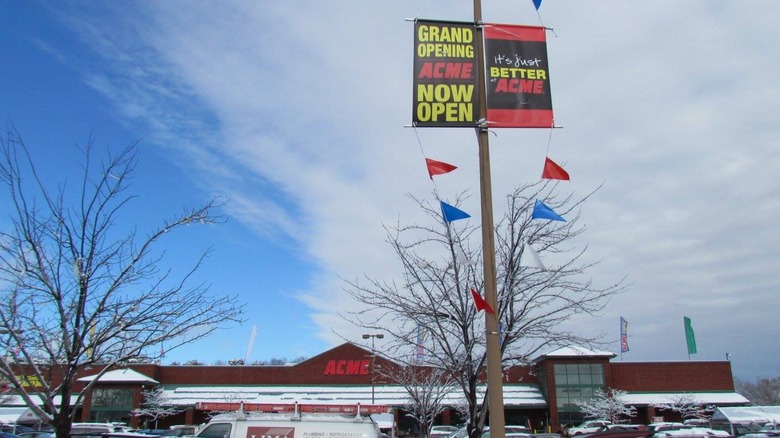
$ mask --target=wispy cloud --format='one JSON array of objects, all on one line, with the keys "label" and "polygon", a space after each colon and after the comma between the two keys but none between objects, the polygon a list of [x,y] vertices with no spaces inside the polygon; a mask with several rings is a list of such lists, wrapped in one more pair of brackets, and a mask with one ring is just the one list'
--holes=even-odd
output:
[{"label": "wispy cloud", "polygon": [[[421,6],[410,1],[377,3],[349,2],[341,4],[219,2],[204,8],[169,0],[101,11],[100,19],[77,9],[67,20],[100,59],[100,64],[85,64],[84,79],[114,103],[119,117],[150,129],[150,141],[170,148],[171,161],[195,171],[198,186],[232,199],[229,214],[265,239],[278,233],[291,237],[319,268],[310,275],[310,289],[298,291],[322,337],[333,342],[353,329],[333,311],[348,305],[338,275],[351,278],[365,274],[387,279],[399,274],[384,241],[383,223],[416,221],[422,217],[406,193],[425,197],[431,190],[417,138],[433,157],[459,165],[458,173],[436,182],[442,194],[477,191],[476,145],[471,130],[412,130],[402,127],[411,120],[412,27],[402,19],[409,16],[468,20],[471,10],[440,1]],[[617,335],[617,313],[632,321],[631,356],[640,359],[683,359],[682,313],[694,318],[702,358],[722,358],[724,350],[734,354],[735,368],[765,347],[747,340],[780,336],[780,329],[755,322],[776,320],[780,242],[773,219],[780,213],[776,114],[780,114],[780,57],[775,43],[780,31],[770,18],[778,15],[780,4],[763,2],[760,9],[739,3],[679,2],[562,1],[543,4],[544,23],[556,29],[549,42],[555,122],[565,128],[553,133],[551,151],[557,162],[567,162],[571,190],[584,193],[606,182],[583,210],[591,259],[603,261],[592,273],[596,281],[612,282],[627,275],[632,290],[612,300],[604,317],[576,322],[578,329]],[[499,196],[519,183],[539,178],[548,132],[500,131],[491,139],[496,216],[503,211]],[[485,8],[485,20],[536,24],[533,6],[500,1]],[[777,367],[780,357],[773,353],[753,359]],[[465,207],[478,212],[476,195]],[[738,331],[742,340],[728,337]]]}]

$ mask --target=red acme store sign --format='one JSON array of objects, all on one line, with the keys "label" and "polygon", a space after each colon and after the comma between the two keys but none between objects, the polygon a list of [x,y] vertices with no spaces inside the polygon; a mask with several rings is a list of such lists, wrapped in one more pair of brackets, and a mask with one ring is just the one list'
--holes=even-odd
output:
[{"label": "red acme store sign", "polygon": [[366,359],[360,360],[348,360],[343,359],[339,360],[329,360],[325,366],[324,375],[367,375],[369,372],[370,360]]}]

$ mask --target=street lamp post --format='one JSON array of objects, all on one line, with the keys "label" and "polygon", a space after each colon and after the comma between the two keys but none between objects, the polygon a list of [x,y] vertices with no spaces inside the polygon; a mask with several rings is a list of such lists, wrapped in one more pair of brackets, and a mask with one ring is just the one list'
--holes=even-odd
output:
[{"label": "street lamp post", "polygon": [[364,339],[371,339],[371,396],[371,400],[372,406],[375,402],[375,381],[374,377],[375,361],[375,352],[374,339],[383,339],[384,335],[380,333],[378,334],[363,334],[362,337]]}]

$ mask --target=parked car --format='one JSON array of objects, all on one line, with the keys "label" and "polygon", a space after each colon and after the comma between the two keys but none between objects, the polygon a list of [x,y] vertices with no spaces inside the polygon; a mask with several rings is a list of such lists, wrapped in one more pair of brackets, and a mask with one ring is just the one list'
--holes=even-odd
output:
[{"label": "parked car", "polygon": [[[530,437],[532,431],[526,427],[522,426],[507,425],[505,428],[505,437],[523,438]],[[468,433],[466,428],[461,428],[456,432],[448,438],[468,438]],[[483,430],[481,438],[490,438],[489,428],[487,425]]]},{"label": "parked car", "polygon": [[762,428],[755,432],[746,434],[741,436],[743,438],[755,438],[776,437],[780,437],[780,424],[766,423]]},{"label": "parked car", "polygon": [[81,438],[93,438],[91,437],[99,438],[107,434],[114,433],[123,433],[129,429],[126,424],[120,423],[73,423],[71,430],[71,436]]},{"label": "parked car", "polygon": [[647,424],[647,429],[655,433],[663,431],[675,430],[686,429],[693,427],[693,426],[688,425],[678,422],[658,422],[654,423]]},{"label": "parked car", "polygon": [[149,435],[136,432],[125,432],[119,431],[121,432],[111,432],[100,435],[100,438],[142,438],[159,437],[159,435]]},{"label": "parked car", "polygon": [[[505,428],[505,437],[510,438],[510,437],[521,438],[530,437],[533,431],[528,428],[523,426],[519,426],[507,425]],[[490,438],[490,434],[489,427],[486,427],[483,431],[481,438]]]},{"label": "parked car", "polygon": [[432,426],[429,432],[429,438],[445,438],[449,436],[458,431],[458,427],[447,425],[436,425]]},{"label": "parked car", "polygon": [[611,424],[603,427],[598,432],[583,435],[587,437],[618,438],[630,438],[651,437],[653,436],[653,432],[646,429],[645,425],[623,424]]},{"label": "parked car", "polygon": [[193,425],[176,425],[171,427],[162,433],[162,436],[171,437],[177,437],[194,436],[197,431],[197,427]]},{"label": "parked car", "polygon": [[31,432],[24,432],[16,435],[20,438],[54,438],[55,434],[51,431],[36,430]]},{"label": "parked car", "polygon": [[11,433],[9,434],[17,435],[21,433],[28,432],[32,432],[35,430],[30,427],[22,425],[19,425],[11,423],[2,423],[0,426],[0,432]]},{"label": "parked car", "polygon": [[716,430],[706,427],[687,427],[689,428],[675,429],[657,432],[652,437],[725,437],[732,437],[728,432],[720,430]]},{"label": "parked car", "polygon": [[601,419],[599,420],[589,420],[584,422],[577,426],[567,429],[567,435],[572,436],[581,435],[594,433],[600,431],[604,427],[612,424],[610,421]]}]

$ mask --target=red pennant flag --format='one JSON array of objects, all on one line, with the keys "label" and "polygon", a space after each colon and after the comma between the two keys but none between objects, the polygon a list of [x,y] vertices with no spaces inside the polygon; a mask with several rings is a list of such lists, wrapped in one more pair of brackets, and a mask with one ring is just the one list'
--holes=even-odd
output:
[{"label": "red pennant flag", "polygon": [[495,315],[495,313],[488,303],[482,297],[475,289],[471,289],[471,293],[474,300],[477,311],[485,310],[487,313]]},{"label": "red pennant flag", "polygon": [[546,158],[543,172],[542,177],[544,179],[570,180],[569,174],[560,166],[549,158]]},{"label": "red pennant flag", "polygon": [[426,163],[429,175],[432,180],[434,175],[446,174],[458,168],[453,165],[447,163],[434,160],[426,158]]}]

